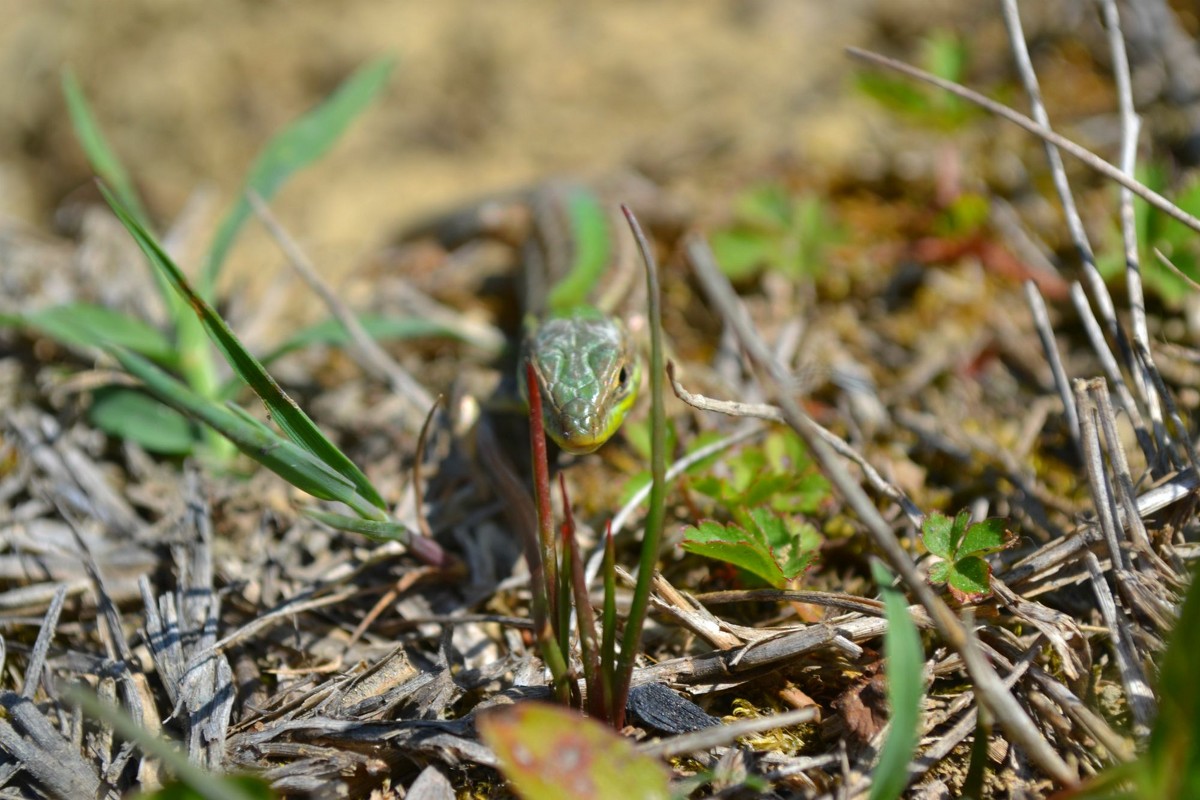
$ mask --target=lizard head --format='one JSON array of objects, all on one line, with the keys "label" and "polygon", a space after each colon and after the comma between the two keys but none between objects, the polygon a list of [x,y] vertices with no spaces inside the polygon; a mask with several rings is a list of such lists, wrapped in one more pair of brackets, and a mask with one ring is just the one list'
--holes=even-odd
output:
[{"label": "lizard head", "polygon": [[[563,450],[575,454],[589,453],[596,450],[616,432],[634,402],[641,379],[641,365],[628,334],[620,323],[595,313],[580,311],[568,316],[552,318],[539,324],[525,337],[522,362],[532,365],[542,400],[544,429]],[[518,380],[523,392],[528,396],[523,373]]]}]

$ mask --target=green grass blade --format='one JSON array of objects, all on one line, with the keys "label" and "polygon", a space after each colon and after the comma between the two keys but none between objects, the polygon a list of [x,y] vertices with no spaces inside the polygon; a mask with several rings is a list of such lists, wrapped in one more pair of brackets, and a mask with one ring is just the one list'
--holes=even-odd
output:
[{"label": "green grass blade", "polygon": [[[148,216],[128,172],[108,142],[92,112],[80,85],[73,71],[66,67],[62,74],[62,89],[75,135],[96,175],[103,181],[111,186],[125,205],[147,229],[151,228]],[[173,320],[180,319],[182,310],[162,276],[154,273],[155,282]]]},{"label": "green grass blade", "polygon": [[1195,676],[1196,653],[1200,650],[1200,585],[1195,572],[1162,662],[1157,684],[1159,703],[1158,715],[1151,732],[1147,751],[1141,760],[1137,782],[1140,798],[1187,798],[1200,796],[1200,689]]},{"label": "green grass blade", "polygon": [[417,538],[408,527],[400,523],[388,520],[367,520],[305,507],[303,514],[337,529],[357,533],[381,542],[397,541],[407,546],[413,538]]},{"label": "green grass blade", "polygon": [[649,607],[649,600],[665,518],[666,481],[665,476],[666,450],[666,424],[664,398],[665,374],[661,313],[661,295],[656,261],[651,248],[633,214],[626,206],[621,206],[636,239],[645,265],[648,300],[648,325],[651,338],[650,388],[651,402],[651,468],[652,482],[644,528],[638,576],[630,606],[623,638],[613,695],[614,727],[623,728],[625,707],[636,657],[639,650],[642,630]]},{"label": "green grass blade", "polygon": [[314,162],[326,153],[356,117],[364,110],[382,88],[393,65],[393,59],[378,60],[359,70],[347,80],[319,106],[292,123],[272,139],[253,164],[242,194],[221,222],[207,255],[199,281],[202,297],[211,298],[220,269],[234,241],[250,215],[251,209],[245,197],[246,192],[252,191],[269,200],[294,173]]},{"label": "green grass blade", "polygon": [[67,699],[76,704],[88,715],[105,723],[116,731],[122,739],[134,742],[144,753],[161,761],[197,796],[209,800],[262,800],[276,796],[267,783],[260,778],[229,776],[208,772],[190,761],[187,755],[178,745],[156,735],[147,730],[120,708],[98,697],[93,691],[81,685],[67,688]]},{"label": "green grass blade", "polygon": [[606,711],[607,720],[611,723],[617,718],[613,700],[616,680],[615,672],[617,667],[615,648],[617,624],[616,596],[615,546],[610,523],[606,526],[605,545],[602,570],[603,574],[604,596],[602,611],[601,669],[607,706]]},{"label": "green grass blade", "polygon": [[73,71],[67,67],[62,74],[62,88],[74,131],[92,167],[100,178],[112,187],[122,202],[144,224],[148,224],[148,219],[129,174],[105,138],[87,102],[80,85]]},{"label": "green grass blade", "polygon": [[165,275],[174,288],[196,313],[208,334],[234,370],[258,395],[288,438],[314,455],[355,487],[357,493],[379,509],[385,509],[386,505],[364,474],[339,450],[324,435],[315,424],[280,388],[262,366],[242,345],[224,321],[208,303],[195,292],[179,269],[156,241],[105,186],[100,185],[106,200],[157,270]]},{"label": "green grass blade", "polygon": [[986,720],[986,712],[980,707],[977,713],[977,722],[968,765],[967,773],[963,781],[961,792],[962,800],[985,800],[984,782],[988,763],[988,741],[990,733],[990,726]]},{"label": "green grass blade", "polygon": [[389,520],[369,520],[308,508],[301,510],[307,516],[337,529],[356,533],[380,542],[397,541],[404,545],[410,552],[424,563],[442,569],[454,569],[461,566],[459,561],[440,547],[435,541],[415,533],[409,528],[401,523]]},{"label": "green grass blade", "polygon": [[64,344],[81,348],[89,348],[105,342],[132,350],[168,367],[177,367],[176,354],[170,341],[161,331],[137,319],[104,307],[83,303],[72,303],[6,317],[0,320],[0,324],[19,324],[34,328]]},{"label": "green grass blade", "polygon": [[[363,315],[358,317],[359,324],[375,341],[403,340],[442,337],[465,341],[458,332],[441,323],[421,318],[378,315]],[[259,359],[263,364],[267,364],[293,351],[307,347],[322,344],[343,347],[352,344],[352,338],[338,319],[328,318],[298,331]]]},{"label": "green grass blade", "polygon": [[384,514],[344,476],[330,468],[324,461],[306,449],[281,436],[237,407],[226,406],[204,398],[176,379],[141,357],[120,348],[106,346],[107,351],[130,373],[141,380],[147,390],[164,403],[212,427],[233,442],[241,451],[280,476],[294,486],[320,499],[343,502],[365,518],[384,519]]},{"label": "green grass blade", "polygon": [[924,656],[918,632],[908,613],[908,605],[903,594],[894,588],[892,576],[880,562],[872,562],[873,577],[882,590],[888,627],[885,635],[884,654],[890,712],[889,730],[876,767],[869,796],[870,800],[893,800],[901,795],[908,782],[908,766],[919,741],[921,696],[923,687],[922,675]]}]

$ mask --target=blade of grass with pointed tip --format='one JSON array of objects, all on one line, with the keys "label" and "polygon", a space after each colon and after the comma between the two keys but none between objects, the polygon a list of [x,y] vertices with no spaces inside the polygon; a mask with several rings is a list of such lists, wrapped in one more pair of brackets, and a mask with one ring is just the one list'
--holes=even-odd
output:
[{"label": "blade of grass with pointed tip", "polygon": [[[64,68],[62,75],[62,89],[75,135],[90,165],[100,179],[112,186],[124,203],[146,227],[150,227],[149,220],[129,173],[109,144],[92,112],[76,76],[70,68]],[[162,276],[155,272],[154,279],[173,321],[180,317],[182,308]]]},{"label": "blade of grass with pointed tip", "polygon": [[368,520],[305,507],[302,512],[307,516],[324,523],[336,529],[356,533],[380,542],[397,541],[404,545],[412,554],[428,565],[444,569],[457,566],[458,562],[432,540],[416,533],[401,523],[388,520]]},{"label": "blade of grass with pointed tip", "polygon": [[384,514],[370,499],[362,495],[354,484],[308,450],[283,437],[236,406],[226,406],[204,398],[179,381],[143,358],[129,351],[112,346],[103,348],[125,369],[143,382],[145,388],[164,403],[205,423],[231,440],[241,451],[282,477],[294,486],[318,498],[343,502],[365,517],[384,520]]},{"label": "blade of grass with pointed tip", "polygon": [[903,595],[893,587],[893,577],[880,561],[872,561],[873,577],[882,590],[888,627],[885,636],[884,653],[888,700],[890,709],[889,730],[876,765],[869,800],[893,800],[901,795],[908,782],[908,766],[919,740],[921,695],[923,686],[922,675],[924,657],[918,632],[908,612],[908,605]]},{"label": "blade of grass with pointed tip", "polygon": [[388,58],[375,61],[357,71],[337,88],[322,104],[293,122],[270,141],[255,161],[238,200],[222,220],[209,250],[199,281],[201,295],[207,299],[212,297],[217,277],[233,243],[252,211],[244,194],[252,190],[266,201],[271,199],[283,184],[296,172],[314,162],[327,152],[351,123],[368,105],[382,88],[393,65],[393,59]]},{"label": "blade of grass with pointed tip", "polygon": [[1160,699],[1159,712],[1151,733],[1146,753],[1138,762],[1141,766],[1137,771],[1137,786],[1143,798],[1194,798],[1200,793],[1200,692],[1194,674],[1196,654],[1200,646],[1200,581],[1196,581],[1197,573],[1193,571],[1192,580],[1161,664],[1157,688]]},{"label": "blade of grass with pointed tip", "polygon": [[125,206],[129,208],[139,220],[146,224],[148,219],[129,174],[109,144],[90,109],[78,80],[71,68],[65,68],[62,73],[62,89],[72,124],[77,138],[96,174],[112,187]]},{"label": "blade of grass with pointed tip", "polygon": [[328,440],[315,424],[283,391],[257,360],[248,352],[213,308],[193,290],[184,275],[155,240],[105,186],[101,185],[101,190],[114,211],[154,266],[167,277],[174,288],[194,310],[210,337],[235,371],[263,401],[274,420],[291,440],[314,455],[354,486],[358,494],[380,509],[386,509],[386,504],[364,474],[338,449]]},{"label": "blade of grass with pointed tip", "polygon": [[160,760],[199,796],[208,800],[260,800],[274,796],[267,784],[260,779],[234,778],[209,772],[192,763],[179,746],[146,730],[122,709],[100,698],[90,690],[79,685],[68,687],[66,694],[68,699],[79,706],[88,715],[109,725],[124,739],[134,742],[143,752]]},{"label": "blade of grass with pointed tip", "polygon": [[[152,226],[128,173],[106,140],[89,107],[77,79],[69,69],[63,72],[63,91],[76,135],[100,181],[111,185],[130,215],[147,231]],[[215,365],[198,321],[185,309],[183,300],[171,290],[167,277],[158,270],[151,270],[152,275],[174,326],[176,355],[172,356],[190,385],[205,397],[214,397],[218,387]],[[205,432],[209,453],[218,462],[232,454],[225,440],[211,432]]]}]

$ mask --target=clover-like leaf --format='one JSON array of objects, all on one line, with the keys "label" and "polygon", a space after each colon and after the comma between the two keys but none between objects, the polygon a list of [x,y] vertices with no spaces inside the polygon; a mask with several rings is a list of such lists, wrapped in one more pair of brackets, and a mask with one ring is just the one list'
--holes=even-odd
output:
[{"label": "clover-like leaf", "polygon": [[928,550],[940,559],[929,567],[929,580],[934,583],[947,583],[951,593],[960,603],[972,602],[990,592],[991,568],[982,556],[1012,546],[1017,539],[1007,528],[1007,521],[1002,518],[991,518],[971,524],[969,511],[963,510],[952,520],[937,512],[930,513],[922,526],[923,540]]}]

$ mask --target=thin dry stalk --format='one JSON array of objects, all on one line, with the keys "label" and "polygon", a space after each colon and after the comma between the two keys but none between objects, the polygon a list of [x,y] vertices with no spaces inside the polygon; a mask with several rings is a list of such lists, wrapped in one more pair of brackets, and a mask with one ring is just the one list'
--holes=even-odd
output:
[{"label": "thin dry stalk", "polygon": [[689,259],[712,304],[734,330],[751,359],[760,370],[768,390],[772,391],[789,424],[801,437],[816,461],[862,522],[875,543],[929,613],[940,636],[961,655],[981,699],[1013,740],[1022,746],[1039,767],[1061,783],[1074,784],[1078,777],[1039,732],[1033,722],[1003,685],[989,663],[972,643],[963,625],[918,573],[911,559],[899,543],[892,528],[880,515],[864,492],[846,471],[830,447],[813,428],[813,424],[783,388],[789,384],[786,374],[759,337],[728,283],[721,274],[706,244],[700,238],[692,238],[687,246]]},{"label": "thin dry stalk", "polygon": [[278,244],[293,268],[322,300],[331,313],[345,329],[355,345],[351,350],[357,361],[368,373],[387,382],[393,391],[409,403],[411,412],[406,418],[416,428],[416,420],[423,418],[424,410],[434,405],[434,399],[430,393],[393,359],[387,353],[367,332],[354,314],[320,276],[315,267],[304,251],[272,214],[267,203],[255,192],[249,191],[247,197],[257,216]]}]

